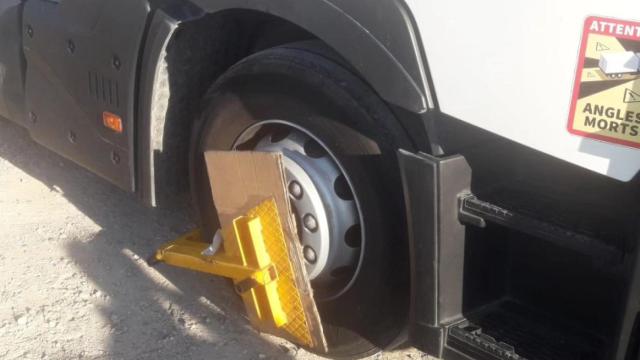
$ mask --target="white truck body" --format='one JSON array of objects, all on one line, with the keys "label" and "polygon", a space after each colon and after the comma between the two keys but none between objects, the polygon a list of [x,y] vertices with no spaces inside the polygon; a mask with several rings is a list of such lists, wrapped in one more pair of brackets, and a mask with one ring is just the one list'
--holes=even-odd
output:
[{"label": "white truck body", "polygon": [[442,112],[530,147],[564,160],[626,182],[636,175],[640,169],[640,149],[573,135],[567,129],[567,125],[585,19],[592,15],[634,21],[640,20],[640,2],[634,0],[530,1],[496,0],[486,1],[441,1],[405,0],[414,15],[423,43],[439,106]]}]

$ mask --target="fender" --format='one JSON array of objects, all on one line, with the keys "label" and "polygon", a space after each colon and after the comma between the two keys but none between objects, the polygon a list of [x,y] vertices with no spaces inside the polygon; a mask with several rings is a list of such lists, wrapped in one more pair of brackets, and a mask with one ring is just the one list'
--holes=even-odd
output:
[{"label": "fender", "polygon": [[[347,0],[273,0],[266,2],[262,0],[251,0],[240,2],[233,0],[192,0],[190,4],[181,5],[186,9],[196,6],[205,14],[211,14],[226,10],[241,9],[260,11],[282,18],[302,27],[322,40],[332,47],[363,75],[382,97],[391,102],[412,111],[421,113],[432,107],[432,103],[426,80],[425,68],[422,62],[420,42],[414,29],[410,12],[406,9],[403,1],[388,1],[377,3],[375,7]],[[176,3],[163,7],[177,13]],[[192,19],[175,19],[181,21]],[[193,9],[188,12],[193,14]]]},{"label": "fender", "polygon": [[232,0],[194,0],[190,1],[158,0],[150,4],[157,7],[149,24],[147,39],[143,52],[140,79],[138,137],[138,183],[141,197],[150,204],[155,204],[158,182],[155,160],[162,151],[167,103],[167,94],[161,94],[165,89],[161,84],[163,57],[172,36],[180,24],[196,20],[208,15],[230,10],[249,10],[258,11],[284,19],[304,29],[326,43],[338,53],[387,101],[411,112],[421,114],[435,107],[435,101],[427,81],[428,77],[420,40],[414,28],[413,20],[403,1],[391,1],[379,3],[374,7],[346,0],[272,0],[267,2],[259,0],[236,1]]}]

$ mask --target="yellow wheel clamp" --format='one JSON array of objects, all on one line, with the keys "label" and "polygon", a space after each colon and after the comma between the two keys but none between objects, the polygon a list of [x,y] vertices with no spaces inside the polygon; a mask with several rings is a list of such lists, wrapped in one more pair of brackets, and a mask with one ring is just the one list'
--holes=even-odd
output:
[{"label": "yellow wheel clamp", "polygon": [[[326,352],[326,342],[296,237],[292,236],[291,225],[281,219],[282,215],[290,212],[284,188],[284,179],[280,155],[248,152],[212,152],[205,154],[213,188],[218,188],[213,193],[217,208],[225,208],[224,214],[219,212],[222,228],[222,249],[212,251],[210,243],[203,241],[199,229],[161,246],[156,252],[153,261],[233,279],[235,289],[244,302],[251,323],[257,330],[280,336],[305,347]],[[247,203],[259,199],[259,203],[239,216],[228,217],[233,213],[247,207]],[[221,181],[212,180],[212,167],[227,174]],[[235,175],[229,175],[229,166],[233,167]],[[286,212],[278,207],[287,207]],[[257,177],[249,174],[262,174]]]}]

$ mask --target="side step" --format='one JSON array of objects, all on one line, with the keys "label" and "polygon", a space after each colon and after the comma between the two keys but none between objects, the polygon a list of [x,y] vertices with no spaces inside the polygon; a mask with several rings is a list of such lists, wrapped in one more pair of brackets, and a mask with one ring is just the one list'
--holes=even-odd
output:
[{"label": "side step", "polygon": [[449,352],[454,352],[465,356],[444,356],[451,359],[468,358],[480,360],[588,360],[601,358],[604,345],[600,338],[558,322],[555,318],[541,314],[523,305],[511,300],[504,300],[467,315],[466,319],[448,327],[446,344]]},{"label": "side step", "polygon": [[449,329],[448,345],[465,353],[473,354],[475,359],[482,360],[498,360],[502,359],[517,360],[527,360],[517,354],[514,347],[506,343],[497,341],[496,339],[483,333],[481,328],[476,325],[466,321],[465,322]]},{"label": "side step", "polygon": [[556,225],[551,223],[542,221],[511,211],[481,200],[472,194],[468,193],[459,195],[459,219],[462,224],[485,228],[487,222],[492,222],[553,243],[557,245],[591,257],[593,261],[599,265],[607,267],[621,264],[623,260],[623,252],[597,239]]},{"label": "side step", "polygon": [[[553,286],[581,277],[577,268],[546,283],[544,277],[553,276],[553,269],[562,269],[563,258],[559,256],[553,268],[527,280],[526,275],[544,268],[544,262],[536,261],[551,244],[570,251],[559,255],[569,255],[590,273],[618,272],[626,261],[623,246],[586,228],[546,221],[513,207],[509,209],[479,199],[471,191],[471,168],[462,155],[436,157],[422,153],[412,153],[400,150],[399,156],[408,222],[411,278],[411,313],[409,333],[412,345],[432,356],[449,360],[601,360],[611,349],[611,336],[600,333],[601,327],[589,327],[590,320],[582,316],[582,309],[565,315],[563,309],[572,305],[564,301],[562,309],[547,306],[548,297],[536,298],[537,290],[552,291]],[[540,252],[530,254],[536,257],[514,269],[511,259],[536,246],[540,242]],[[569,287],[558,293],[564,296],[575,287]],[[610,300],[612,296],[607,295],[592,302]],[[544,207],[536,206],[536,213],[545,211]],[[488,228],[485,233],[472,227]],[[603,320],[594,315],[594,324]],[[535,281],[529,290],[527,281]],[[634,306],[628,312],[636,315]]]}]

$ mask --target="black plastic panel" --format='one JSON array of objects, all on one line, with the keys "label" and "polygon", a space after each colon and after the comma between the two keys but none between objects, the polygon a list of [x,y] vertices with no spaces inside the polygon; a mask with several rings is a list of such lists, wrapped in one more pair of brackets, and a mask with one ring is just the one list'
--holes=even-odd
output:
[{"label": "black plastic panel", "polygon": [[444,338],[440,328],[442,324],[461,317],[463,310],[463,290],[465,238],[465,227],[457,220],[457,195],[470,189],[471,171],[464,157],[454,156],[439,158],[420,153],[415,154],[399,150],[399,157],[408,222],[411,272],[411,305],[410,336],[413,345],[433,356],[442,357]]},{"label": "black plastic panel", "polygon": [[[25,3],[23,24],[24,50],[27,62],[26,94],[28,117],[27,126],[35,140],[97,173],[129,192],[134,190],[133,154],[136,74],[141,42],[149,9],[145,0],[65,0],[59,3],[40,0],[30,0]],[[102,114],[105,110],[122,116],[125,132],[118,134],[102,126]]]},{"label": "black plastic panel", "polygon": [[24,60],[22,55],[21,42],[21,27],[22,5],[20,0],[2,0],[0,3],[0,116],[20,123],[24,118]]}]

